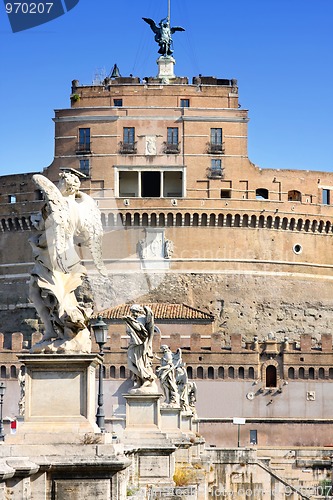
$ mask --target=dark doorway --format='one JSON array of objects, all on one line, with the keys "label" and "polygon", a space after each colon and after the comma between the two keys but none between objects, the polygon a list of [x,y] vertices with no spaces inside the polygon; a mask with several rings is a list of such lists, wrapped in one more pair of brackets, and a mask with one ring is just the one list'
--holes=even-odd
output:
[{"label": "dark doorway", "polygon": [[269,365],[266,369],[266,387],[270,387],[269,388],[278,386],[277,385],[277,371],[275,366],[273,365]]},{"label": "dark doorway", "polygon": [[160,197],[160,172],[142,172],[141,180],[142,182],[142,197]]}]

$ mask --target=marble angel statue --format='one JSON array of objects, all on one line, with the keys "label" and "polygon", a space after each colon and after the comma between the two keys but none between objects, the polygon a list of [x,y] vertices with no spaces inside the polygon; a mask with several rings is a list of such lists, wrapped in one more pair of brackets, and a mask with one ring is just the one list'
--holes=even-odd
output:
[{"label": "marble angel statue", "polygon": [[82,264],[75,245],[88,246],[91,252],[94,263],[101,274],[106,275],[101,255],[102,229],[100,213],[93,199],[88,195],[80,191],[80,178],[73,171],[61,173],[58,187],[43,175],[37,174],[33,176],[33,181],[42,192],[46,202],[39,214],[31,217],[34,226],[38,233],[30,239],[35,261],[35,265],[31,273],[30,288],[30,297],[44,325],[45,330],[41,341],[33,346],[31,352],[38,353],[50,353],[54,352],[63,353],[91,353],[90,331],[87,327],[89,319],[93,311],[92,302],[88,305],[78,300],[77,293],[86,275],[86,271]]},{"label": "marble angel statue", "polygon": [[123,317],[127,325],[127,333],[130,339],[127,352],[128,362],[128,366],[134,377],[134,386],[130,392],[133,393],[157,393],[158,389],[155,381],[156,377],[153,371],[152,365],[153,355],[152,344],[154,332],[154,318],[152,310],[148,307],[137,304],[133,304],[130,309],[131,314]]},{"label": "marble angel statue", "polygon": [[163,354],[162,358],[156,357],[161,360],[161,366],[157,370],[157,374],[159,378],[164,394],[165,398],[164,404],[174,406],[178,406],[180,401],[176,380],[176,370],[180,362],[181,358],[181,350],[177,348],[177,351],[174,355],[167,345],[162,345],[161,348]]}]

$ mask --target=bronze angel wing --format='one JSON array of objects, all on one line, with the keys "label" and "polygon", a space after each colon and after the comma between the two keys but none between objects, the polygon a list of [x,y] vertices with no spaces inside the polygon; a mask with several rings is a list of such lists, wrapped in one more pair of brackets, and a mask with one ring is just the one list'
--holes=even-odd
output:
[{"label": "bronze angel wing", "polygon": [[156,24],[153,20],[149,18],[143,18],[145,17],[141,18],[148,24],[150,25],[150,27],[155,34],[157,34],[159,33],[159,29],[156,25]]},{"label": "bronze angel wing", "polygon": [[175,26],[177,27],[172,27],[170,30],[171,34],[175,33],[177,31],[185,31],[185,29],[181,27]]}]

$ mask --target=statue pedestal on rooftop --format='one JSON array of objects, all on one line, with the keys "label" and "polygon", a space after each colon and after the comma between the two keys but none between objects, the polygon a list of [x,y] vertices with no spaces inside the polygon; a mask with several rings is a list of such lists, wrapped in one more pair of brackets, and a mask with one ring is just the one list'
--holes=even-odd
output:
[{"label": "statue pedestal on rooftop", "polygon": [[158,69],[158,73],[157,78],[159,78],[166,83],[169,83],[169,79],[173,79],[175,78],[174,69],[175,63],[175,59],[171,56],[161,56],[157,59]]},{"label": "statue pedestal on rooftop", "polygon": [[93,354],[75,354],[71,355],[61,354],[31,354],[20,356],[20,362],[25,365],[26,370],[25,379],[25,405],[24,422],[19,426],[17,434],[12,441],[23,438],[25,442],[40,441],[42,436],[42,441],[71,442],[81,440],[85,433],[96,433],[101,432],[95,422],[96,407],[95,374],[95,369],[101,362],[100,356]]}]

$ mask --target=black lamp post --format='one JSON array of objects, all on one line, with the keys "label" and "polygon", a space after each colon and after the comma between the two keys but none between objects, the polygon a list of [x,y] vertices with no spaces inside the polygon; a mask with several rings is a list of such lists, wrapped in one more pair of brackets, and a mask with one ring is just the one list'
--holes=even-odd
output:
[{"label": "black lamp post", "polygon": [[6,389],[6,386],[4,382],[0,382],[0,441],[4,441],[5,439],[4,429],[3,422],[3,400]]},{"label": "black lamp post", "polygon": [[99,376],[98,399],[98,406],[96,416],[96,422],[101,431],[101,432],[105,432],[105,415],[104,411],[103,378],[103,369],[104,367],[103,362],[103,358],[104,354],[103,349],[104,344],[107,342],[107,337],[108,329],[106,324],[99,315],[96,322],[91,325],[95,338],[96,342],[99,346],[100,350],[99,353],[102,358],[102,362],[99,367]]}]

